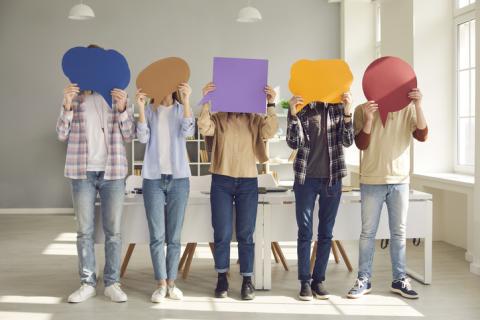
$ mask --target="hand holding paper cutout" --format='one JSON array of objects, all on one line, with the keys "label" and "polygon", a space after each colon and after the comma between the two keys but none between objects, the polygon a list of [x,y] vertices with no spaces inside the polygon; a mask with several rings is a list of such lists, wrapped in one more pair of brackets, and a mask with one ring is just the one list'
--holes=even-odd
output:
[{"label": "hand holding paper cutout", "polygon": [[377,59],[370,64],[367,68],[364,75],[362,84],[364,93],[367,99],[375,101],[378,105],[380,116],[383,126],[385,125],[387,118],[389,112],[394,112],[399,111],[408,106],[413,99],[408,96],[412,90],[417,87],[417,79],[414,71],[408,63],[399,58],[388,56]]},{"label": "hand holding paper cutout", "polygon": [[79,87],[75,84],[69,84],[64,90],[64,92],[63,105],[66,111],[72,110],[71,109],[71,105],[74,98],[78,95],[80,91]]},{"label": "hand holding paper cutout", "polygon": [[342,60],[299,60],[292,65],[291,70],[291,75],[289,83],[289,88],[294,96],[301,96],[303,99],[303,104],[297,105],[297,112],[301,110],[307,104],[317,101],[331,103],[341,103],[343,94],[349,91],[353,80],[353,76],[347,63]]},{"label": "hand holding paper cutout", "polygon": [[158,106],[163,99],[168,95],[178,90],[180,84],[188,82],[190,75],[190,69],[186,61],[177,57],[168,57],[170,58],[161,59],[151,64],[141,71],[137,78],[136,83],[137,88],[141,89],[148,97],[154,100],[153,105]]},{"label": "hand holding paper cutout", "polygon": [[112,98],[111,91],[116,88],[119,89],[124,89],[128,86],[130,79],[130,70],[127,62],[124,56],[115,50],[107,50],[100,48],[75,47],[68,50],[64,55],[62,59],[62,68],[64,73],[69,79],[71,83],[78,84],[79,90],[92,90],[100,94],[106,101],[111,108],[112,105]]}]

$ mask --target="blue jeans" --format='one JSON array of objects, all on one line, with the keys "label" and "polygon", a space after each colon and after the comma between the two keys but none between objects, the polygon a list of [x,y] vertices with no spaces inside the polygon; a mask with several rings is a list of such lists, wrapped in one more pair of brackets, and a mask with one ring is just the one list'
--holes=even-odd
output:
[{"label": "blue jeans", "polygon": [[233,203],[235,203],[236,215],[236,219],[235,223],[240,265],[240,272],[242,276],[253,276],[254,250],[254,243],[253,236],[256,221],[258,201],[258,182],[257,178],[235,178],[222,175],[212,174],[211,194],[212,222],[214,233],[215,251],[214,249],[215,270],[220,273],[229,271],[230,255],[230,245],[232,237],[233,227]]},{"label": "blue jeans", "polygon": [[[298,261],[298,279],[302,281],[307,281],[313,278],[314,281],[321,282],[325,280],[325,275],[331,249],[332,233],[338,209],[341,196],[341,180],[334,181],[329,187],[329,179],[319,178],[308,178],[307,176],[303,185],[295,181],[294,188],[296,207],[296,217],[298,229],[297,249]],[[310,274],[310,251],[313,232],[313,218],[315,203],[318,194],[319,198],[319,210],[318,215],[319,219],[316,258],[312,276]]]},{"label": "blue jeans", "polygon": [[77,247],[79,263],[79,271],[81,283],[95,286],[97,281],[95,270],[94,231],[95,229],[95,203],[98,191],[100,196],[102,221],[105,238],[105,252],[104,285],[108,286],[119,281],[119,276],[121,253],[121,223],[123,204],[125,185],[124,179],[112,180],[104,180],[104,171],[98,172],[94,172],[88,171],[86,179],[71,179],[72,196],[74,209],[77,220]]},{"label": "blue jeans", "polygon": [[390,253],[392,266],[393,280],[398,280],[406,276],[406,228],[409,199],[409,184],[393,184],[373,185],[361,184],[361,199],[362,231],[360,236],[359,251],[359,270],[358,277],[364,277],[371,280],[372,270],[372,265],[375,248],[375,240],[384,201],[387,204],[390,234]]},{"label": "blue jeans", "polygon": [[[143,179],[143,194],[150,235],[150,251],[156,280],[175,280],[177,277],[177,273],[181,250],[181,235],[187,203],[189,195],[190,183],[188,178],[173,179],[172,175],[162,175],[160,179],[156,179],[152,180],[148,179]],[[167,246],[167,254],[165,258],[165,243]]]}]

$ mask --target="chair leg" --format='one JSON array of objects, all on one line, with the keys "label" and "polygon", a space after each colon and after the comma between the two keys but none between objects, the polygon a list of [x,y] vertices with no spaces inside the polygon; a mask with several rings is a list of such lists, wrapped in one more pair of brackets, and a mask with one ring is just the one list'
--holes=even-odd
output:
[{"label": "chair leg", "polygon": [[289,271],[288,265],[282,251],[280,246],[278,242],[273,242],[271,243],[275,246],[275,250],[279,256],[279,258],[285,270],[285,271]]},{"label": "chair leg", "polygon": [[335,240],[332,240],[331,244],[331,248],[336,264],[340,263],[339,262],[339,259],[338,248],[336,243]]},{"label": "chair leg", "polygon": [[316,258],[317,249],[318,245],[317,241],[314,241],[314,243],[311,255],[310,264],[310,274],[313,274],[313,271]]},{"label": "chair leg", "polygon": [[127,251],[122,264],[121,268],[120,277],[122,278],[124,275],[130,259],[135,247],[135,243],[130,243],[127,249]]},{"label": "chair leg", "polygon": [[215,249],[215,244],[213,242],[209,242],[209,246],[212,254],[213,256]]},{"label": "chair leg", "polygon": [[178,268],[179,271],[183,270],[184,265],[186,260],[188,256],[189,251],[191,246],[191,243],[187,243],[185,247],[184,251],[180,260]]},{"label": "chair leg", "polygon": [[188,257],[185,263],[185,266],[183,271],[182,278],[185,279],[189,276],[188,275],[193,257],[197,244],[198,243],[191,243],[191,247],[189,251]]},{"label": "chair leg", "polygon": [[271,243],[271,249],[276,263],[278,264],[280,261],[278,256],[278,252],[277,254],[275,247],[273,243]]},{"label": "chair leg", "polygon": [[335,240],[336,243],[344,261],[346,265],[349,272],[352,272],[353,270],[353,269],[347,254],[343,246],[339,240]]}]

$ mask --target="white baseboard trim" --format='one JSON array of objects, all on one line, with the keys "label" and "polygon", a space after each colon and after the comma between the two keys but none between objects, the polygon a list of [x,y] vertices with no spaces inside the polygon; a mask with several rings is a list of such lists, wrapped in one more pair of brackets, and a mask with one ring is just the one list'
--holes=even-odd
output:
[{"label": "white baseboard trim", "polygon": [[0,208],[0,215],[3,214],[74,214],[73,208]]},{"label": "white baseboard trim", "polygon": [[470,272],[476,275],[479,275],[480,277],[480,264],[478,264],[474,262],[473,262],[471,263],[470,264]]},{"label": "white baseboard trim", "polygon": [[473,254],[471,252],[467,251],[465,253],[465,260],[468,262],[473,262]]}]

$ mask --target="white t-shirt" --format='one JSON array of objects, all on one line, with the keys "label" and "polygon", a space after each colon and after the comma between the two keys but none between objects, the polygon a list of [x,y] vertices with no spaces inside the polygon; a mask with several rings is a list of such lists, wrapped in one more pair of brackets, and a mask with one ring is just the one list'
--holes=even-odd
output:
[{"label": "white t-shirt", "polygon": [[161,174],[172,174],[171,152],[171,148],[170,125],[171,113],[174,112],[174,105],[169,106],[165,106],[159,105],[154,113],[156,115],[157,125],[158,131],[157,132],[159,144],[158,147],[160,167],[161,168]]},{"label": "white t-shirt", "polygon": [[109,106],[102,96],[94,92],[92,95],[86,95],[84,102],[85,118],[84,116],[85,124],[85,131],[87,139],[88,156],[87,159],[87,171],[105,171],[107,158],[107,150],[105,133],[102,129],[102,127],[107,131],[107,119],[109,111]]}]

